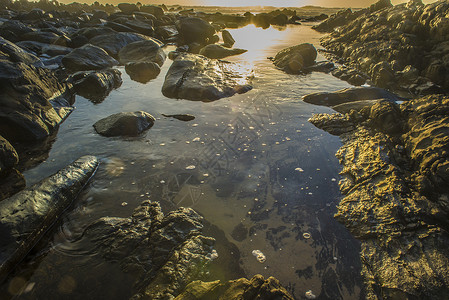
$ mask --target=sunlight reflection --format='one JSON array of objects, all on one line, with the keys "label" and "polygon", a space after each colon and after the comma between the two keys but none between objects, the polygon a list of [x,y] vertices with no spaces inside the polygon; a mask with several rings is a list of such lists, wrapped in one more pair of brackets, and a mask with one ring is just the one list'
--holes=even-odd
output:
[{"label": "sunlight reflection", "polygon": [[114,176],[118,176],[122,174],[125,168],[125,164],[124,163],[121,159],[114,157],[107,160],[109,161],[106,162],[106,166],[105,168],[108,174]]}]

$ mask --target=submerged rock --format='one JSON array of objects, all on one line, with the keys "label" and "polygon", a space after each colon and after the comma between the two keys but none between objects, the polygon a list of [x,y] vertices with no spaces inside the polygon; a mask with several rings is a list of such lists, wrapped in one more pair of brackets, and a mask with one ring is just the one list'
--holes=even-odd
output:
[{"label": "submerged rock", "polygon": [[195,116],[188,114],[171,114],[173,115],[161,114],[165,117],[168,117],[177,119],[183,121],[190,121],[195,119]]},{"label": "submerged rock", "polygon": [[98,161],[94,156],[84,156],[58,172],[27,189],[1,202],[0,203],[0,230],[2,237],[0,244],[0,278],[4,279],[7,274],[12,270],[17,263],[21,261],[42,237],[49,228],[60,218],[62,214],[72,203],[97,169]]},{"label": "submerged rock", "polygon": [[0,200],[5,199],[19,191],[23,189],[26,184],[24,176],[20,172],[15,169],[19,161],[19,156],[15,149],[9,142],[9,141],[0,136]]},{"label": "submerged rock", "polygon": [[162,43],[154,39],[149,39],[131,43],[127,45],[120,50],[118,55],[120,63],[125,64],[131,62],[135,62],[148,61],[156,63],[160,66],[162,66],[166,58],[165,53],[161,47]]},{"label": "submerged rock", "polygon": [[256,275],[249,280],[244,278],[223,282],[219,280],[210,282],[194,281],[188,285],[182,293],[175,298],[175,300],[201,300],[205,299],[212,300],[241,299],[249,300],[264,299],[292,300],[294,299],[280,283],[277,279],[270,277],[266,279],[261,275]]},{"label": "submerged rock", "polygon": [[141,111],[135,112],[124,112],[111,115],[98,121],[94,125],[95,131],[101,135],[109,137],[114,136],[136,136],[153,126],[155,119],[153,116],[148,113]]},{"label": "submerged rock", "polygon": [[217,44],[212,44],[204,47],[199,51],[199,54],[214,59],[221,59],[230,56],[239,55],[243,53],[247,52],[247,50],[236,48],[230,49]]},{"label": "submerged rock", "polygon": [[[343,167],[341,174],[345,178],[340,181],[340,189],[344,196],[337,208],[336,219],[345,225],[352,234],[361,241],[361,259],[363,266],[362,273],[365,279],[368,299],[404,297],[413,298],[446,299],[449,282],[449,201],[449,174],[448,170],[449,122],[447,115],[449,108],[449,99],[443,95],[426,97],[408,101],[400,105],[389,102],[380,102],[369,109],[362,110],[358,117],[354,114],[340,115],[346,125],[339,133],[344,146],[336,153]],[[342,122],[334,122],[332,118],[314,117],[310,120],[319,127],[332,132]]]},{"label": "submerged rock", "polygon": [[62,62],[65,68],[72,72],[90,70],[100,70],[105,68],[109,68],[113,66],[118,65],[118,63],[115,59],[108,55],[106,51],[99,47],[89,44],[87,44],[79,48],[75,49],[64,57],[62,60]]},{"label": "submerged rock", "polygon": [[178,55],[168,71],[162,88],[162,92],[166,97],[173,98],[179,98],[191,100],[206,101],[210,101],[231,96],[237,93],[244,93],[252,89],[250,82],[252,75],[250,71],[243,72],[239,70],[238,65],[234,63],[218,60],[212,60],[203,56],[183,53]]},{"label": "submerged rock", "polygon": [[150,61],[138,61],[136,62],[130,62],[125,65],[125,70],[132,80],[142,83],[146,83],[153,79],[157,78],[160,73],[161,69],[157,63]]},{"label": "submerged rock", "polygon": [[104,100],[109,94],[113,89],[120,87],[122,83],[121,74],[120,70],[112,69],[108,69],[100,71],[95,71],[79,72],[72,74],[69,80],[72,82],[77,93],[82,96],[95,102],[100,102]]},{"label": "submerged rock", "polygon": [[277,53],[273,61],[276,66],[281,69],[288,73],[296,74],[302,72],[304,68],[312,66],[315,62],[317,56],[317,52],[314,46],[308,43],[298,45],[294,46],[284,49]]},{"label": "submerged rock", "polygon": [[191,281],[201,279],[207,272],[206,266],[211,259],[207,257],[212,251],[214,239],[201,235],[202,226],[202,217],[190,208],[181,208],[164,215],[159,205],[148,200],[143,202],[134,211],[130,218],[107,217],[98,220],[87,228],[83,236],[92,241],[96,246],[102,256],[106,259],[118,262],[123,270],[138,278],[135,283],[135,288],[139,291],[131,299],[172,299],[181,292],[184,287]]}]

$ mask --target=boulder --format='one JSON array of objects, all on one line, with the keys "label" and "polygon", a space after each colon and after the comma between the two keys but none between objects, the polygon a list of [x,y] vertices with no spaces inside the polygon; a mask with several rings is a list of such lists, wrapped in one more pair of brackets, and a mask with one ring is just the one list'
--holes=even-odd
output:
[{"label": "boulder", "polygon": [[24,34],[37,30],[17,20],[9,20],[0,25],[0,35],[4,38],[14,43],[20,41],[20,37]]},{"label": "boulder", "polygon": [[72,96],[70,89],[71,85],[64,83],[49,70],[34,67],[21,62],[15,63],[4,60],[0,60],[0,79],[2,83],[2,88],[0,91],[0,134],[11,141],[22,140],[38,140],[48,136],[56,130],[58,126],[71,111],[74,108],[66,107],[64,115],[57,112],[49,101],[64,98],[64,102],[68,105],[72,104],[71,98]]},{"label": "boulder", "polygon": [[23,34],[20,38],[20,40],[25,41],[34,41],[49,44],[64,44],[63,40],[60,40],[61,36],[53,32],[40,30],[38,31],[33,31]]},{"label": "boulder", "polygon": [[168,41],[177,37],[179,33],[177,27],[174,25],[167,25],[163,26],[160,26],[156,27],[155,32],[158,38],[159,38],[163,41]]},{"label": "boulder", "polygon": [[6,276],[29,252],[58,219],[62,216],[63,212],[70,206],[95,172],[99,163],[95,157],[89,156],[84,156],[53,175],[1,202],[0,203],[0,230],[2,237],[0,244],[0,279],[3,280]]},{"label": "boulder", "polygon": [[124,13],[127,14],[132,14],[132,13],[140,11],[139,7],[135,4],[131,3],[121,3],[116,6]]},{"label": "boulder", "polygon": [[12,62],[16,63],[20,62],[26,64],[37,66],[42,66],[42,63],[38,57],[25,51],[21,48],[15,44],[1,37],[0,38],[0,59],[4,60],[5,59]]},{"label": "boulder", "polygon": [[111,115],[98,121],[94,125],[95,131],[101,135],[109,137],[116,136],[137,136],[154,125],[155,118],[148,113],[141,111],[136,112],[124,112]]},{"label": "boulder", "polygon": [[230,48],[231,47],[235,44],[235,41],[231,34],[228,30],[223,30],[222,33],[222,37],[224,45],[225,46]]},{"label": "boulder", "polygon": [[308,43],[298,45],[294,46],[284,49],[277,53],[273,61],[276,66],[281,69],[288,73],[292,73],[294,74],[301,73],[305,68],[310,66],[314,64],[317,56],[317,52],[314,46]]},{"label": "boulder", "polygon": [[125,70],[132,80],[142,83],[146,83],[155,78],[159,75],[161,70],[158,64],[151,61],[139,61],[135,62],[130,62],[125,65]]},{"label": "boulder", "polygon": [[121,86],[122,82],[121,75],[121,71],[114,69],[105,69],[107,70],[95,71],[83,71],[72,74],[69,79],[72,83],[75,89],[76,93],[96,103],[101,102],[107,97],[112,90],[117,88]]},{"label": "boulder", "polygon": [[189,17],[178,20],[176,24],[179,32],[180,38],[184,44],[198,43],[202,45],[207,43],[214,35],[215,31],[214,27],[207,22],[202,19],[192,17]]},{"label": "boulder", "polygon": [[253,72],[237,67],[235,63],[218,60],[212,60],[200,55],[182,53],[177,56],[167,73],[164,84],[162,88],[162,92],[166,97],[173,98],[204,101],[210,101],[231,96],[237,93],[244,93],[252,89],[251,82]]},{"label": "boulder", "polygon": [[129,44],[134,42],[152,39],[150,37],[142,35],[137,33],[124,32],[120,32],[115,34],[100,35],[93,38],[88,41],[93,45],[94,45],[104,49],[107,53],[117,59],[120,50]]},{"label": "boulder", "polygon": [[245,278],[223,282],[219,280],[210,282],[196,281],[191,282],[180,295],[179,295],[173,300],[200,300],[207,299],[214,300],[237,299],[245,299],[250,300],[265,299],[292,300],[294,299],[276,278],[270,277],[266,279],[261,275],[256,275],[249,280]]},{"label": "boulder", "polygon": [[161,66],[162,66],[166,58],[165,51],[161,48],[162,44],[161,42],[155,39],[149,38],[148,40],[144,40],[131,43],[122,48],[119,53],[118,56],[120,63],[125,64],[131,62],[153,62]]},{"label": "boulder", "polygon": [[36,54],[37,55],[45,55],[52,56],[65,55],[71,52],[73,49],[68,47],[50,44],[42,43],[34,41],[22,41],[17,43],[17,46],[27,50],[28,52],[32,52]]},{"label": "boulder", "polygon": [[164,12],[162,8],[157,6],[151,5],[145,5],[140,8],[141,12],[143,12],[151,14],[157,17],[161,17],[164,16]]},{"label": "boulder", "polygon": [[79,48],[75,49],[70,53],[65,56],[62,60],[62,62],[65,68],[72,72],[88,70],[98,70],[111,67],[119,64],[115,59],[108,55],[106,51],[99,47],[89,44],[87,44]]},{"label": "boulder", "polygon": [[247,50],[236,48],[230,49],[217,44],[210,44],[202,48],[199,52],[200,55],[203,55],[209,58],[216,59],[221,59],[230,56],[239,55],[243,53],[247,52]]}]

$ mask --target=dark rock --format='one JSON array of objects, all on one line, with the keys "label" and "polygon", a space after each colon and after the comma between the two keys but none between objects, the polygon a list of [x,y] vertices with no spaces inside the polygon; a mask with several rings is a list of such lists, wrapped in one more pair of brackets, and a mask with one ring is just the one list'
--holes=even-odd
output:
[{"label": "dark rock", "polygon": [[130,62],[125,65],[125,70],[132,80],[142,83],[146,83],[155,78],[159,75],[161,70],[158,64],[151,61],[139,61],[135,62]]},{"label": "dark rock", "polygon": [[80,29],[77,33],[77,35],[80,35],[85,37],[89,40],[97,36],[114,34],[118,33],[116,32],[112,29],[111,28],[102,26],[103,27],[89,27]]},{"label": "dark rock", "polygon": [[29,26],[28,26],[21,22],[16,20],[9,20],[0,25],[0,35],[4,38],[12,42],[16,42],[20,41],[22,35],[26,34],[27,33],[35,31],[35,29]]},{"label": "dark rock", "polygon": [[339,114],[314,114],[308,121],[310,122],[318,128],[322,129],[333,135],[337,135],[339,136],[345,133],[352,132],[354,129],[355,125],[347,115]]},{"label": "dark rock", "polygon": [[168,117],[177,119],[183,121],[190,121],[195,119],[195,116],[188,114],[171,114],[173,115],[161,114],[165,117]]},{"label": "dark rock", "polygon": [[0,201],[8,198],[24,189],[26,186],[26,181],[22,173],[21,173],[17,170],[14,168],[4,174],[0,176]]},{"label": "dark rock", "polygon": [[161,47],[163,45],[160,41],[150,38],[148,40],[144,40],[135,42],[128,44],[120,50],[118,56],[120,63],[125,64],[131,62],[153,62],[161,66],[162,66],[166,58],[165,53]]},{"label": "dark rock", "polygon": [[109,137],[114,136],[136,136],[153,126],[155,119],[153,116],[148,113],[141,111],[135,112],[125,112],[114,114],[98,121],[94,125],[95,131],[101,135]]},{"label": "dark rock", "polygon": [[13,43],[0,37],[0,59],[5,59],[15,63],[19,63],[20,62],[26,64],[37,66],[42,66],[40,59],[33,55],[25,51]]},{"label": "dark rock", "polygon": [[288,22],[289,19],[287,15],[283,14],[278,14],[280,15],[277,15],[272,18],[270,23],[273,25],[285,26]]},{"label": "dark rock", "polygon": [[376,129],[387,134],[391,135],[396,134],[402,132],[403,128],[403,122],[400,110],[398,105],[389,101],[380,101],[371,107],[369,116],[371,124],[370,125]]},{"label": "dark rock", "polygon": [[202,217],[190,208],[181,208],[164,216],[159,205],[148,200],[143,202],[134,211],[133,215],[129,218],[108,217],[102,218],[89,226],[83,235],[94,243],[102,256],[106,259],[118,262],[123,270],[140,278],[135,284],[139,292],[131,299],[172,299],[180,293],[189,282],[203,278],[207,271],[206,266],[210,260],[210,253],[215,239],[201,236],[202,224]]},{"label": "dark rock", "polygon": [[189,18],[184,18],[177,21],[176,25],[178,29],[180,35],[180,39],[182,40],[184,44],[188,44],[196,42],[202,45],[207,43],[212,37],[215,33],[214,27],[207,22],[199,18],[195,18],[187,17]]},{"label": "dark rock", "polygon": [[298,45],[294,46],[281,50],[275,57],[273,63],[279,68],[283,70],[288,73],[292,73],[296,74],[302,72],[305,68],[313,65],[317,56],[317,52],[314,46],[308,43]]},{"label": "dark rock", "polygon": [[82,72],[78,72],[71,75],[69,79],[72,83],[77,93],[78,94],[96,103],[101,102],[107,97],[112,90],[121,86],[122,82],[121,76],[121,72],[115,69],[106,69],[108,70]]},{"label": "dark rock", "polygon": [[319,72],[328,73],[332,71],[335,67],[334,63],[327,61],[319,61],[321,62],[316,62],[316,63],[308,67],[303,68],[304,72]]},{"label": "dark rock", "polygon": [[75,49],[70,53],[65,56],[62,60],[62,62],[65,68],[72,72],[87,70],[98,70],[111,67],[119,64],[115,59],[108,55],[106,51],[99,47],[89,44],[88,44],[76,49]]},{"label": "dark rock", "polygon": [[36,140],[41,139],[49,135],[56,130],[59,125],[73,108],[66,107],[66,115],[62,116],[57,113],[49,101],[59,98],[65,98],[70,106],[71,98],[70,86],[64,83],[60,83],[60,79],[55,76],[51,71],[27,65],[21,62],[17,63],[13,63],[5,60],[0,60],[0,80],[2,83],[2,87],[0,91],[0,134],[11,141],[22,140]]},{"label": "dark rock", "polygon": [[203,56],[182,53],[178,56],[173,63],[167,73],[164,84],[162,88],[162,92],[166,97],[173,98],[179,98],[191,100],[210,101],[231,96],[237,93],[244,93],[252,89],[250,82],[252,73],[248,70],[237,73],[234,63],[217,60],[211,60]]},{"label": "dark rock", "polygon": [[160,26],[156,27],[155,31],[157,36],[158,37],[162,40],[164,41],[168,41],[177,37],[179,33],[178,30],[175,25],[167,25],[165,26]]},{"label": "dark rock", "polygon": [[17,165],[19,161],[19,157],[16,151],[13,146],[9,143],[10,142],[1,136],[0,137],[0,176],[1,176],[8,172]]},{"label": "dark rock", "polygon": [[232,230],[231,235],[234,239],[235,240],[241,242],[245,240],[248,236],[248,229],[243,223],[239,223],[238,225],[234,227],[233,232]]},{"label": "dark rock", "polygon": [[34,41],[22,41],[17,43],[17,47],[18,46],[30,52],[34,52],[37,55],[45,55],[52,56],[65,55],[69,53],[74,49],[71,48],[62,46],[43,43],[38,42]]},{"label": "dark rock", "polygon": [[236,299],[245,299],[249,300],[264,299],[292,300],[294,299],[276,278],[271,277],[264,279],[262,275],[256,275],[249,280],[244,278],[225,282],[219,280],[210,282],[196,281],[191,282],[180,295],[175,298],[175,300],[196,300],[209,299],[213,300]]},{"label": "dark rock", "polygon": [[18,193],[4,201],[0,202],[0,230],[2,237],[0,244],[0,278],[4,279],[7,274],[12,270],[17,263],[21,261],[42,237],[49,228],[60,218],[62,214],[72,203],[97,169],[98,161],[95,157],[90,156],[86,156],[79,159],[67,167],[27,189]]},{"label": "dark rock", "polygon": [[235,44],[235,41],[231,34],[228,30],[223,30],[222,32],[222,36],[224,44],[225,46],[230,48],[231,47]]},{"label": "dark rock", "polygon": [[49,44],[56,44],[66,46],[67,41],[69,40],[67,37],[63,38],[59,35],[53,32],[44,31],[40,30],[42,31],[33,31],[22,35],[20,39],[23,41],[34,41]]},{"label": "dark rock", "polygon": [[136,20],[128,20],[123,24],[126,26],[132,29],[133,32],[136,32],[144,35],[151,36],[153,35],[154,31],[154,29],[152,25],[142,21]]},{"label": "dark rock", "polygon": [[139,7],[135,4],[129,3],[121,3],[116,6],[124,13],[127,14],[132,14],[132,13],[140,11]]},{"label": "dark rock", "polygon": [[97,36],[91,39],[89,42],[94,45],[104,49],[108,53],[116,59],[120,50],[129,44],[135,42],[139,41],[148,40],[152,38],[139,34],[135,33],[123,32],[115,34],[110,34]]},{"label": "dark rock", "polygon": [[230,56],[239,55],[243,53],[247,52],[247,50],[237,48],[229,49],[217,44],[210,44],[202,48],[199,52],[200,55],[203,55],[209,58],[216,59],[221,59]]},{"label": "dark rock", "polygon": [[140,10],[143,12],[151,14],[157,17],[160,17],[164,15],[164,12],[162,8],[157,6],[151,5],[143,5]]}]

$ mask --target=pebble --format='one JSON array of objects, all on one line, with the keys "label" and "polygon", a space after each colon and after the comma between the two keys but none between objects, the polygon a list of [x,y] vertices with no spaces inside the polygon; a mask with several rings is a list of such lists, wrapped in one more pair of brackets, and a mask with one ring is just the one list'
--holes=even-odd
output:
[{"label": "pebble", "polygon": [[305,295],[307,299],[316,299],[316,295],[313,294],[312,290],[310,290],[306,292]]},{"label": "pebble", "polygon": [[190,165],[185,168],[187,170],[193,170],[197,167],[194,165]]},{"label": "pebble", "polygon": [[259,250],[253,250],[252,253],[252,255],[256,257],[256,258],[260,263],[264,263],[266,260],[266,256]]},{"label": "pebble", "polygon": [[306,239],[310,239],[311,238],[311,234],[307,232],[305,232],[304,234],[303,232],[303,237]]}]

